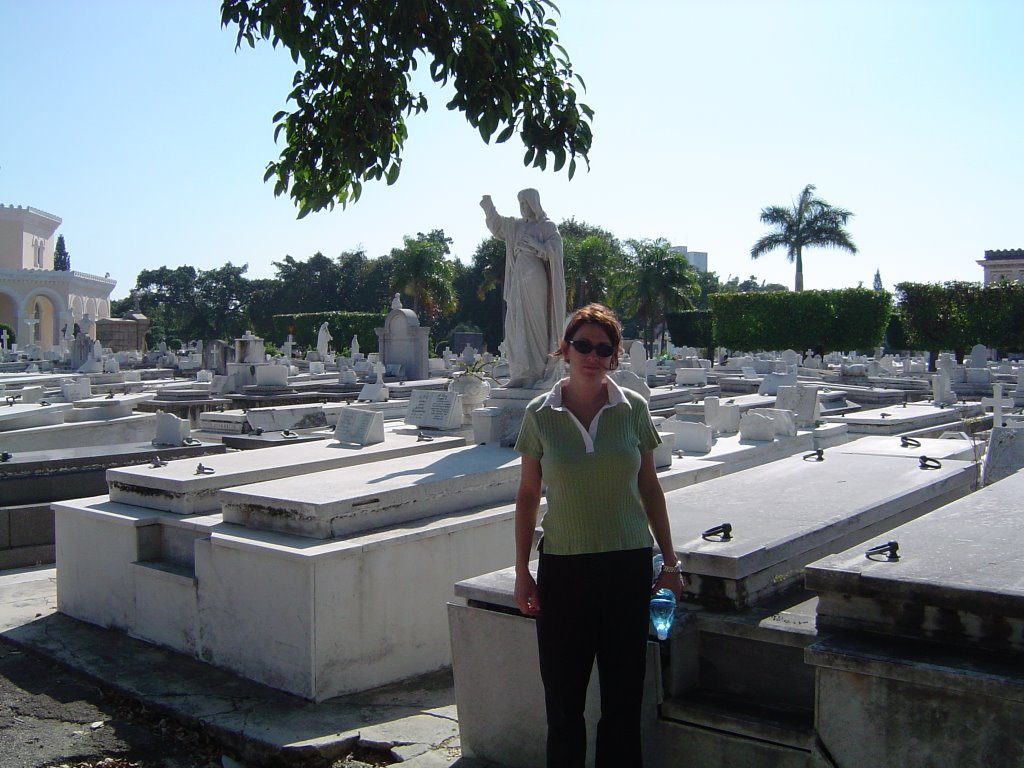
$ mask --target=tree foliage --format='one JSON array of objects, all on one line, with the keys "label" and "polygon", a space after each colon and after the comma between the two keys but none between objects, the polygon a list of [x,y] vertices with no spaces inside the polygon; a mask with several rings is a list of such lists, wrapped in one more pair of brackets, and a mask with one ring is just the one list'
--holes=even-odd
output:
[{"label": "tree foliage", "polygon": [[374,329],[382,326],[386,316],[386,312],[361,312],[324,311],[303,313],[287,313],[274,315],[272,330],[265,335],[285,339],[289,335],[293,336],[294,343],[300,348],[312,348],[316,346],[318,331],[322,323],[327,322],[333,341],[331,346],[336,350],[348,348],[353,337],[358,338],[360,349],[364,353],[378,351],[378,337]]},{"label": "tree foliage", "polygon": [[656,326],[663,321],[666,313],[693,308],[693,299],[700,293],[696,272],[683,255],[671,251],[667,239],[631,239],[626,242],[624,263],[615,277],[614,299],[622,308],[624,314],[635,316],[643,329],[644,343],[652,352]]},{"label": "tree foliage", "polygon": [[404,247],[393,249],[390,255],[393,263],[391,278],[393,291],[413,297],[412,311],[428,323],[442,313],[451,314],[456,310],[457,300],[453,286],[455,274],[454,263],[445,258],[451,239],[445,236],[443,230],[434,230],[428,234],[418,233],[416,237],[404,237]]},{"label": "tree foliage", "polygon": [[359,200],[364,181],[383,180],[392,185],[400,174],[403,147],[408,135],[406,117],[427,110],[427,96],[411,91],[412,76],[420,61],[427,64],[433,82],[455,87],[447,108],[461,111],[485,141],[505,142],[517,130],[527,150],[523,163],[544,169],[550,157],[557,172],[568,162],[569,178],[575,173],[577,156],[587,161],[592,139],[590,107],[578,101],[573,82],[579,81],[548,12],[557,9],[551,0],[384,0],[371,2],[356,0],[222,0],[222,25],[237,25],[236,49],[244,42],[254,48],[257,38],[285,47],[298,66],[288,98],[294,108],[276,113],[275,141],[283,131],[286,143],[279,159],[268,164],[264,180],[276,177],[275,195],[289,193],[302,217],[311,212]]},{"label": "tree foliage", "polygon": [[59,235],[55,246],[53,267],[54,271],[71,271],[70,253],[67,251],[65,240],[63,235]]},{"label": "tree foliage", "polygon": [[907,282],[899,283],[896,287],[899,310],[909,347],[931,352],[931,366],[933,370],[939,351],[950,350],[961,363],[967,350],[978,343],[1008,351],[1024,351],[1024,284],[1003,281],[985,286],[975,282],[951,281],[943,283],[924,284]]},{"label": "tree foliage", "polygon": [[673,344],[677,346],[692,346],[700,349],[710,358],[710,351],[714,346],[714,335],[713,312],[708,309],[696,309],[680,312],[666,314],[666,324]]},{"label": "tree foliage", "polygon": [[570,218],[558,225],[563,242],[565,279],[567,290],[567,307],[570,311],[593,302],[607,302],[611,286],[610,277],[620,269],[625,257],[622,244],[612,233],[602,228]]},{"label": "tree foliage", "polygon": [[795,291],[803,291],[803,273],[802,250],[807,247],[830,247],[842,249],[854,254],[858,251],[845,229],[849,218],[853,215],[850,211],[832,206],[814,195],[816,187],[808,183],[792,207],[772,206],[762,209],[760,216],[761,222],[775,229],[757,241],[751,249],[751,258],[755,259],[778,248],[786,248],[788,261],[796,263]]}]

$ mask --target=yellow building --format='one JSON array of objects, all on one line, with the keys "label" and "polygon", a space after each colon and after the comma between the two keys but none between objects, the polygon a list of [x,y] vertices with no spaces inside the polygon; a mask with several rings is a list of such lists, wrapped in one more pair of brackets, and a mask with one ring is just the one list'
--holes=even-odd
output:
[{"label": "yellow building", "polygon": [[35,208],[0,204],[0,321],[14,328],[19,346],[23,348],[34,342],[45,352],[61,348],[65,342],[65,330],[84,320],[87,325],[110,316],[110,295],[116,284],[115,280],[74,271],[54,271],[55,232],[62,222],[59,217]]}]

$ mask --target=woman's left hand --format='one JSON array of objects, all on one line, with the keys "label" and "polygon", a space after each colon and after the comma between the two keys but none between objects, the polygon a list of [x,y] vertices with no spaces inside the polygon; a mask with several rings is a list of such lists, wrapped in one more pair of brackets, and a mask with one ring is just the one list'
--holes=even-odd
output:
[{"label": "woman's left hand", "polygon": [[662,588],[667,588],[672,592],[678,601],[681,597],[686,582],[684,574],[662,571],[657,578],[652,588],[652,593]]}]

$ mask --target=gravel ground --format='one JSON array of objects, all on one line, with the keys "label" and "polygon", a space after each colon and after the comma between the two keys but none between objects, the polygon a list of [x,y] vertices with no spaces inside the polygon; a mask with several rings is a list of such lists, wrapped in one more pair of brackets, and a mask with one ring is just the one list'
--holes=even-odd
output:
[{"label": "gravel ground", "polygon": [[[0,765],[4,768],[241,768],[200,728],[180,724],[77,673],[21,650],[0,638]],[[335,763],[334,768],[375,768],[393,762],[388,755],[358,750],[344,760]]]}]

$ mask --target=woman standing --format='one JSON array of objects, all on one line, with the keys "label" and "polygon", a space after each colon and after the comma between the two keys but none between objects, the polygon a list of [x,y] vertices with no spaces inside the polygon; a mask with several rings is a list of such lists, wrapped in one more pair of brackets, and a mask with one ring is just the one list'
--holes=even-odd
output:
[{"label": "woman standing", "polygon": [[[653,450],[660,442],[643,396],[618,386],[606,374],[617,366],[622,334],[615,314],[605,306],[593,303],[573,313],[556,353],[568,363],[569,375],[528,405],[516,448],[522,455],[522,472],[515,513],[516,557],[515,600],[522,613],[537,617],[538,644],[548,723],[547,768],[583,768],[586,754],[585,697],[592,666],[597,659],[601,696],[601,717],[597,727],[596,768],[641,768],[640,722],[648,626],[648,603],[651,593],[652,531],[666,562],[653,587],[667,587],[679,598],[684,584],[671,539],[664,496],[655,471]],[[548,487],[537,581],[528,567],[543,482]]]}]

